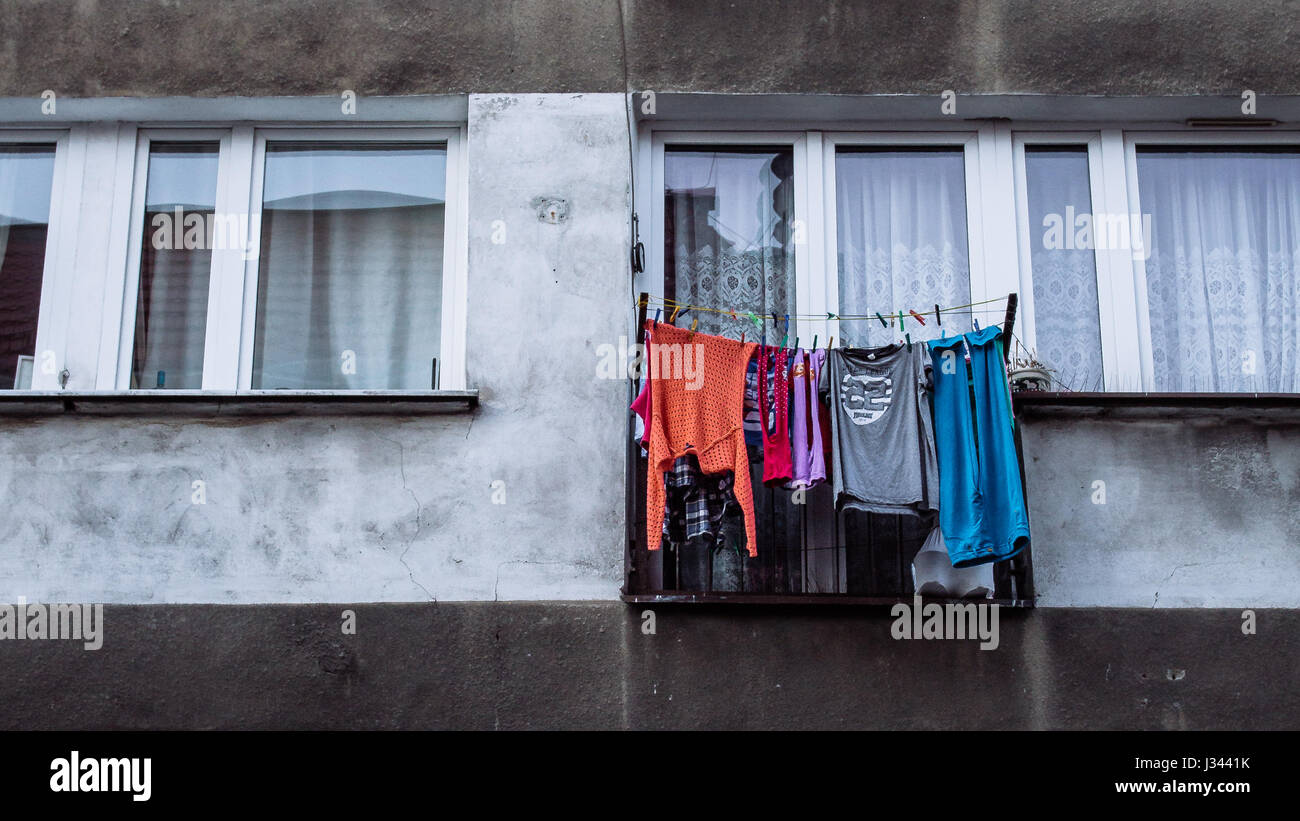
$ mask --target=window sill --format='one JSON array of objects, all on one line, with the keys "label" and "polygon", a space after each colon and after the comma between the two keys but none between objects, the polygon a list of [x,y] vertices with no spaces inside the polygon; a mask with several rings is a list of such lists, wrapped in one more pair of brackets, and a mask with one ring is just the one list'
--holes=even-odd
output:
[{"label": "window sill", "polygon": [[128,416],[166,415],[192,416],[363,415],[367,414],[399,416],[471,412],[478,404],[478,390],[445,390],[423,391],[382,390],[368,391],[286,390],[214,391],[192,390],[128,390],[124,391],[0,391],[0,417],[65,415]]},{"label": "window sill", "polygon": [[1023,418],[1052,417],[1173,418],[1226,418],[1276,420],[1295,420],[1300,417],[1300,394],[1290,393],[1169,393],[1071,392],[1015,391],[1012,395],[1016,416]]}]

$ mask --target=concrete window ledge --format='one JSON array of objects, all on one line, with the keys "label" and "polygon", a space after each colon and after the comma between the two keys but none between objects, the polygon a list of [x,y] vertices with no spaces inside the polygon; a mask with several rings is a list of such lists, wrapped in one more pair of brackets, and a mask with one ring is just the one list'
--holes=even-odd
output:
[{"label": "concrete window ledge", "polygon": [[1300,394],[1285,393],[1134,393],[1017,391],[1012,393],[1015,415],[1022,418],[1048,417],[1157,418],[1220,418],[1300,421]]},{"label": "concrete window ledge", "polygon": [[128,390],[124,391],[0,391],[0,417],[35,417],[74,414],[102,416],[142,416],[155,415],[200,416],[370,415],[405,416],[470,412],[478,405],[478,390],[401,391],[397,390],[356,391],[272,390],[234,391]]}]

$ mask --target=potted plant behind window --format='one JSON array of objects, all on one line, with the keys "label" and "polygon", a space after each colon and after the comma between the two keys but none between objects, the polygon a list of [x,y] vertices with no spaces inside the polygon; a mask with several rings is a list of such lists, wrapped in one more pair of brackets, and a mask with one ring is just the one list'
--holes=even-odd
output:
[{"label": "potted plant behind window", "polygon": [[1012,390],[1019,391],[1051,391],[1054,380],[1054,371],[1045,363],[1039,360],[1034,351],[1023,352],[1017,349],[1016,355],[1011,358],[1008,371],[1008,377]]}]

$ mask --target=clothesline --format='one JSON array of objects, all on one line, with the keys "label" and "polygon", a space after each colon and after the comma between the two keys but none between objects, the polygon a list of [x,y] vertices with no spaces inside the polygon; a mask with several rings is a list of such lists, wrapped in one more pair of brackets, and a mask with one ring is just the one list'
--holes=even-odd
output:
[{"label": "clothesline", "polygon": [[[989,305],[1007,300],[1007,295],[996,298],[949,307],[936,306],[925,312],[916,312],[911,309],[904,311],[894,309],[868,314],[837,314],[830,312],[819,314],[775,314],[787,322],[791,319],[813,321],[852,321],[875,320],[891,324],[897,319],[916,321],[919,314],[922,323],[937,312],[941,317],[943,313],[1000,313],[1001,309],[968,310],[980,306]],[[647,306],[656,305],[663,309],[671,309],[673,317],[685,312],[704,312],[728,315],[738,321],[746,319],[761,319],[765,322],[773,313],[760,314],[746,310],[727,309],[683,303],[667,297],[649,296],[646,301]],[[634,301],[634,307],[640,307],[640,298]]]}]

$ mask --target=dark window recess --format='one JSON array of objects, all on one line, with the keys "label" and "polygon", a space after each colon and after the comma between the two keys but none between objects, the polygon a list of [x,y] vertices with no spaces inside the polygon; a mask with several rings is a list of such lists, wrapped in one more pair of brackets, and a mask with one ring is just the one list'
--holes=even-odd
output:
[{"label": "dark window recess", "polygon": [[29,388],[33,369],[38,365],[35,348],[46,252],[55,151],[55,145],[37,144],[0,144],[0,389]]}]

